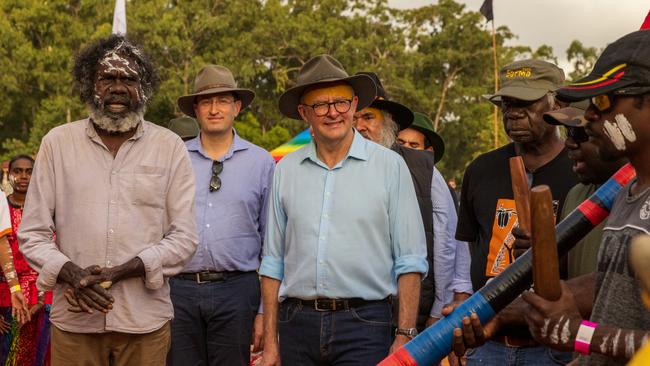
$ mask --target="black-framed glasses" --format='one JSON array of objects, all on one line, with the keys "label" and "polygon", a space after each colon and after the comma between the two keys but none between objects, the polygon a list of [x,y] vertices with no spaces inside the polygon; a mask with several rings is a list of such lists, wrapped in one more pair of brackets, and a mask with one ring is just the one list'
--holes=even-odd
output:
[{"label": "black-framed glasses", "polygon": [[625,87],[614,91],[610,93],[598,95],[590,98],[590,104],[594,106],[596,110],[601,113],[605,113],[614,106],[615,102],[616,96],[636,96],[645,94],[650,92],[650,86],[633,86],[629,87]]},{"label": "black-framed glasses", "polygon": [[219,161],[214,160],[212,166],[212,174],[209,187],[209,191],[212,192],[219,190],[221,188],[222,184],[219,174],[223,171],[223,162]]},{"label": "black-framed glasses", "polygon": [[339,113],[345,113],[349,111],[351,107],[352,100],[345,99],[341,100],[337,100],[332,102],[328,102],[316,103],[310,105],[306,104],[302,105],[312,108],[316,116],[321,117],[325,116],[329,113],[331,105],[335,107],[333,108]]},{"label": "black-framed glasses", "polygon": [[590,139],[584,127],[568,126],[566,126],[567,136],[567,137],[571,138],[574,142],[578,144],[586,142]]}]

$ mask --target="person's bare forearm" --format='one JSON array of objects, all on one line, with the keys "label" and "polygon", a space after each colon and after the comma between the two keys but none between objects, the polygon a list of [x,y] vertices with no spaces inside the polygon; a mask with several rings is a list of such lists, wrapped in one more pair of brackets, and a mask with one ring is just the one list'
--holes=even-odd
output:
[{"label": "person's bare forearm", "polygon": [[261,276],[261,289],[264,311],[264,330],[263,334],[265,347],[277,347],[278,343],[278,332],[277,327],[279,303],[278,300],[278,294],[281,281],[269,277]]},{"label": "person's bare forearm", "polygon": [[421,273],[407,273],[399,276],[398,281],[399,310],[398,323],[398,328],[415,328],[420,294]]},{"label": "person's bare forearm", "polygon": [[635,330],[625,329],[604,325],[599,325],[595,331],[590,344],[590,351],[593,353],[599,353],[608,356],[625,359],[630,359],[638,349],[647,343],[650,333],[643,330]]},{"label": "person's bare forearm", "polygon": [[0,265],[8,284],[12,288],[15,286],[19,285],[19,280],[16,272],[14,267],[12,251],[7,239],[7,235],[0,238]]},{"label": "person's bare forearm", "polygon": [[589,319],[590,317],[595,297],[596,273],[595,272],[584,275],[566,281],[566,283],[575,298],[576,304],[581,315],[585,319]]}]

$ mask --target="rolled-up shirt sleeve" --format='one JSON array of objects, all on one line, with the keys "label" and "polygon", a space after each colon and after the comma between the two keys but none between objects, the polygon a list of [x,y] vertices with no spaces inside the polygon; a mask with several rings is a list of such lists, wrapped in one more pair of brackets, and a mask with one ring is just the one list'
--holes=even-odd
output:
[{"label": "rolled-up shirt sleeve", "polygon": [[71,259],[61,252],[54,240],[54,224],[53,217],[55,213],[56,192],[54,168],[51,141],[47,134],[43,139],[34,166],[18,235],[21,251],[31,267],[38,272],[37,287],[42,290],[52,290],[56,284],[59,273],[63,265]]},{"label": "rolled-up shirt sleeve", "polygon": [[420,273],[425,277],[428,270],[426,242],[423,224],[411,176],[405,162],[401,158],[397,160],[396,171],[389,186],[389,225],[394,261],[394,272],[397,277],[405,273]]},{"label": "rolled-up shirt sleeve", "polygon": [[282,205],[280,194],[280,188],[282,172],[281,165],[275,168],[268,207],[265,241],[263,249],[263,256],[259,271],[260,275],[272,278],[281,281],[284,276],[284,251],[287,217]]},{"label": "rolled-up shirt sleeve", "polygon": [[166,198],[166,208],[169,225],[162,240],[149,246],[137,255],[142,261],[145,267],[145,286],[150,289],[157,289],[163,286],[165,277],[169,277],[178,274],[191,259],[198,244],[198,238],[194,212],[195,184],[194,175],[187,151],[182,141],[178,139],[174,147],[175,151],[173,155],[176,159],[172,164]]}]

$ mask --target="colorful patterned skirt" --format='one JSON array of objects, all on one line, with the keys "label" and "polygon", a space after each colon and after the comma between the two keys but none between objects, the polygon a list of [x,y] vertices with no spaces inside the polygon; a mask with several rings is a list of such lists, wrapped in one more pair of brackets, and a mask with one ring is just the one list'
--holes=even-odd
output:
[{"label": "colorful patterned skirt", "polygon": [[50,310],[50,305],[46,305],[37,312],[32,320],[21,327],[18,327],[17,323],[13,321],[11,313],[11,307],[0,307],[0,314],[7,322],[11,324],[11,328],[9,332],[4,334],[0,334],[0,366],[35,366],[50,365],[50,322],[49,318]]}]

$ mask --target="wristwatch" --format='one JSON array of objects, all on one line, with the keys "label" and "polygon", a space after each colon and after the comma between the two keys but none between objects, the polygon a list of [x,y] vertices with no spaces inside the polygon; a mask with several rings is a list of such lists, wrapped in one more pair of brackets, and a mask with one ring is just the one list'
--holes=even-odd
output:
[{"label": "wristwatch", "polygon": [[413,339],[416,335],[417,337],[418,332],[416,328],[397,328],[395,331],[395,335],[403,335],[409,338],[409,339]]}]

